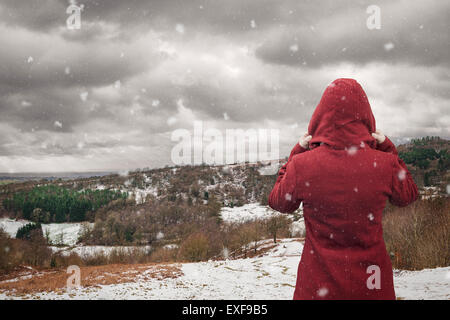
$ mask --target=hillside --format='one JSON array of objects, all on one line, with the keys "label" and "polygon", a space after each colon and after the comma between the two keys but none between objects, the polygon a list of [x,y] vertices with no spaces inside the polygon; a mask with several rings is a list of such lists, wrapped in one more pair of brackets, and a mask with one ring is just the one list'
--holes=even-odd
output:
[{"label": "hillside", "polygon": [[[0,280],[0,299],[195,299],[261,299],[288,300],[292,298],[297,272],[298,263],[303,247],[301,239],[282,239],[275,245],[263,241],[259,254],[251,258],[191,263],[127,265],[117,265],[98,267],[82,267],[81,272],[81,288],[66,290],[65,286],[67,277],[65,270],[49,273],[29,269]],[[427,269],[420,271],[408,271],[394,270],[394,281],[397,299],[437,299],[448,300],[450,296],[448,289],[450,268]],[[12,287],[16,291],[9,291]]]}]

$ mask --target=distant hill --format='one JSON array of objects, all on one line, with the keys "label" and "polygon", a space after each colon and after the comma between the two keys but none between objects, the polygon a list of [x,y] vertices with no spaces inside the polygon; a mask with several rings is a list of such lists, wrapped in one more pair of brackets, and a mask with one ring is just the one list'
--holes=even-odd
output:
[{"label": "distant hill", "polygon": [[444,193],[448,184],[450,184],[450,141],[439,137],[427,137],[412,140],[408,143],[397,146],[400,158],[404,160],[411,172],[418,186],[425,187],[438,187],[442,193]]},{"label": "distant hill", "polygon": [[[224,206],[239,206],[249,203],[259,202],[264,205],[276,179],[276,175],[263,175],[259,173],[267,167],[269,163],[245,163],[217,166],[204,165],[194,166],[180,166],[146,170],[136,170],[122,175],[118,174],[90,177],[80,177],[72,180],[60,179],[46,179],[25,181],[0,185],[0,204],[6,198],[11,198],[16,192],[31,190],[37,186],[53,184],[70,189],[81,190],[90,189],[94,190],[113,189],[128,192],[132,200],[129,205],[144,203],[149,198],[160,201],[168,201],[172,203],[202,203],[212,197]],[[434,194],[447,195],[446,189],[450,182],[449,167],[450,141],[436,137],[423,137],[398,146],[399,155],[406,163],[417,185],[424,191],[427,187],[431,187]],[[280,166],[285,159],[272,161]]]}]

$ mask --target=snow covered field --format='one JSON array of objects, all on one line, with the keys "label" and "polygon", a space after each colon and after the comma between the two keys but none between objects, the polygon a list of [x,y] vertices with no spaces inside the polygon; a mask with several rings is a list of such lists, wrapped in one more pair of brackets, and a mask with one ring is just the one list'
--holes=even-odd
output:
[{"label": "snow covered field", "polygon": [[67,248],[61,247],[50,247],[53,252],[60,252],[62,255],[67,256],[72,252],[78,254],[82,258],[86,258],[94,256],[97,254],[103,254],[107,256],[113,251],[127,253],[147,253],[151,248],[151,246],[106,246],[94,245],[92,246],[79,246]]},{"label": "snow covered field", "polygon": [[257,219],[266,219],[271,217],[275,215],[280,215],[280,213],[270,208],[271,207],[261,205],[257,203],[252,203],[237,207],[222,207],[221,214],[223,221],[228,222],[236,222],[240,223]]},{"label": "snow covered field", "polygon": [[[93,223],[82,222],[84,223],[60,223],[42,224],[42,228],[44,236],[48,233],[51,243],[56,244],[71,245],[75,245],[78,239],[79,234],[83,229],[83,225],[91,227],[93,226]],[[31,222],[26,220],[17,220],[6,218],[0,218],[0,227],[9,235],[14,238],[19,228]]]},{"label": "snow covered field", "polygon": [[[71,291],[38,293],[33,295],[20,296],[4,293],[0,293],[0,299],[145,299],[291,299],[295,284],[297,268],[303,246],[302,242],[295,239],[282,239],[275,247],[258,257],[243,259],[194,263],[184,263],[179,266],[183,274],[175,278],[157,279],[148,279],[145,269],[137,275],[134,282],[75,289]],[[394,279],[397,297],[401,299],[450,299],[450,267],[412,271],[396,271]]]}]

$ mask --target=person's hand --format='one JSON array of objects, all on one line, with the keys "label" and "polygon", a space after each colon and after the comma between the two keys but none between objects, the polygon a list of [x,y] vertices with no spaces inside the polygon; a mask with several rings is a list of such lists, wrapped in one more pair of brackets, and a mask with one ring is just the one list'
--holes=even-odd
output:
[{"label": "person's hand", "polygon": [[308,150],[309,142],[312,138],[313,137],[306,132],[301,138],[300,136],[299,142],[300,146]]},{"label": "person's hand", "polygon": [[383,134],[378,130],[374,133],[372,133],[372,135],[376,140],[378,144],[380,144],[384,142],[386,138],[384,134]]}]

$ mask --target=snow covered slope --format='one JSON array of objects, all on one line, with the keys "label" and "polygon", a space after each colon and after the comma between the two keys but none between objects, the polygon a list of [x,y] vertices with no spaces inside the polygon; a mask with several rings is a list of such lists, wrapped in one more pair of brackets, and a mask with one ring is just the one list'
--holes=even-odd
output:
[{"label": "snow covered slope", "polygon": [[[172,278],[159,279],[146,277],[146,270],[142,269],[132,282],[77,289],[65,292],[58,292],[38,293],[33,295],[15,296],[4,292],[0,294],[0,299],[20,298],[35,299],[180,299],[292,299],[296,277],[297,268],[303,246],[302,242],[295,239],[283,239],[270,250],[258,257],[243,259],[194,263],[185,263],[180,265],[182,275]],[[450,267],[411,272],[403,271],[395,271],[395,285],[398,298],[403,299],[450,299]]]},{"label": "snow covered slope", "polygon": [[[87,227],[93,227],[93,223],[81,222],[83,223],[60,223],[42,224],[42,230],[45,237],[47,233],[51,243],[61,245],[75,245],[77,241],[81,231],[83,230],[83,224]],[[17,220],[6,218],[0,218],[0,227],[11,237],[15,237],[18,229],[23,226],[32,222],[27,220]]]}]

